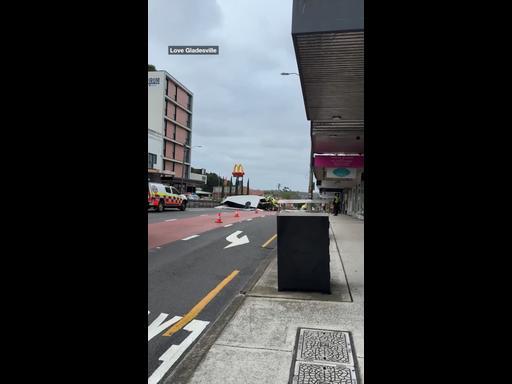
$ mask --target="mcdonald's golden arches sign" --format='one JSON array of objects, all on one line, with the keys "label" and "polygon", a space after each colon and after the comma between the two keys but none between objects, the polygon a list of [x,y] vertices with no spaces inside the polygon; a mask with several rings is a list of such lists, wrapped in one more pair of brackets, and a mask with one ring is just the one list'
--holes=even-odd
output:
[{"label": "mcdonald's golden arches sign", "polygon": [[235,177],[243,177],[245,173],[243,168],[241,164],[235,164],[233,170],[232,175]]}]

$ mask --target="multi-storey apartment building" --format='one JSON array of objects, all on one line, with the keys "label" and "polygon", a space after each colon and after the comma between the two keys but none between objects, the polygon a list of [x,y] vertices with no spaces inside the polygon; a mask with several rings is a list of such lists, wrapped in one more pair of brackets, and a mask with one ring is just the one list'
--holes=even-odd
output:
[{"label": "multi-storey apartment building", "polygon": [[148,76],[148,173],[150,179],[169,183],[179,187],[186,187],[190,178],[192,123],[192,109],[193,95],[191,91],[165,71],[149,71]]}]

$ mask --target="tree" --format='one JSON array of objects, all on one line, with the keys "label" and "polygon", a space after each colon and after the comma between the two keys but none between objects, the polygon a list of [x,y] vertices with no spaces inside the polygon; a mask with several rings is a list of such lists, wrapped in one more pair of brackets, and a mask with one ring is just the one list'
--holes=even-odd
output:
[{"label": "tree", "polygon": [[213,187],[215,187],[220,186],[221,180],[221,179],[217,174],[212,172],[213,173],[206,173],[207,177],[207,184],[205,188],[205,190],[209,192],[213,192]]},{"label": "tree", "polygon": [[270,190],[264,191],[265,196],[266,195],[271,195],[277,198],[289,200],[290,199],[299,199],[300,197],[299,192],[295,191],[293,191],[289,188],[286,187],[281,190]]},{"label": "tree", "polygon": [[280,196],[281,198],[286,200],[297,199],[299,198],[299,194],[296,192],[289,189],[286,192],[283,188],[283,191],[281,191]]},{"label": "tree", "polygon": [[154,65],[148,64],[148,72],[151,71],[155,71],[157,70]]}]

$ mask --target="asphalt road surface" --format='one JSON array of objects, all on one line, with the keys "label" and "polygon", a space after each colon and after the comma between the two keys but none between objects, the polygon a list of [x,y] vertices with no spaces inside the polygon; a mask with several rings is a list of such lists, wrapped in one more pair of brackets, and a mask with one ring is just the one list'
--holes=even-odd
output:
[{"label": "asphalt road surface", "polygon": [[[203,208],[197,208],[183,212],[170,210],[162,213],[148,212],[148,384],[162,383],[168,375],[193,344],[198,340],[244,286],[257,268],[276,244],[274,239],[265,248],[261,247],[276,234],[276,214],[263,211],[240,211],[240,218],[235,218],[235,211]],[[218,212],[222,212],[222,224],[214,223]]]}]

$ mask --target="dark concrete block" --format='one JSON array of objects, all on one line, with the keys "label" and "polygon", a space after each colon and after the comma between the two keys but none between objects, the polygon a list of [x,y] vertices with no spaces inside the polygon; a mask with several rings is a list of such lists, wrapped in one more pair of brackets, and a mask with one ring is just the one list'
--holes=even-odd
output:
[{"label": "dark concrete block", "polygon": [[319,214],[299,212],[282,212],[277,215],[277,228],[278,236],[277,240],[278,254],[278,291],[302,291],[331,293],[330,287],[329,222],[327,214]]}]

